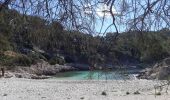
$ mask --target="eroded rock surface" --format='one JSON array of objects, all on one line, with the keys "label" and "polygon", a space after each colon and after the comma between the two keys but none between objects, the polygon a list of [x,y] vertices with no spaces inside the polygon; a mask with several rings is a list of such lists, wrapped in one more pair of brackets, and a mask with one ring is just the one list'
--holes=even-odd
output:
[{"label": "eroded rock surface", "polygon": [[153,79],[166,80],[170,78],[170,57],[168,58],[167,58],[160,62],[155,64],[152,68],[148,68],[141,72],[141,73],[138,77],[140,78]]},{"label": "eroded rock surface", "polygon": [[36,79],[44,79],[48,78],[53,75],[54,75],[59,72],[67,71],[71,71],[76,69],[75,68],[70,66],[62,65],[55,64],[57,65],[51,65],[47,62],[42,60],[42,61],[34,65],[32,65],[29,67],[23,67],[17,66],[16,68],[9,72],[6,72],[5,77],[6,78],[14,77],[21,78]]}]

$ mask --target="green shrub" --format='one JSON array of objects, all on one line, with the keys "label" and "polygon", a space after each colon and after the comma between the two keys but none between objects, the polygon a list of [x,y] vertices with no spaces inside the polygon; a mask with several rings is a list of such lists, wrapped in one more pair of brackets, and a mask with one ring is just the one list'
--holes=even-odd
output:
[{"label": "green shrub", "polygon": [[134,94],[136,94],[136,95],[141,93],[139,91],[135,91]]},{"label": "green shrub", "polygon": [[0,56],[0,65],[6,66],[10,65],[9,62],[11,62],[12,58],[7,56],[5,56],[1,51]]},{"label": "green shrub", "polygon": [[30,59],[29,57],[25,55],[20,55],[22,56],[19,56],[13,59],[13,64],[20,66],[30,66],[32,63],[31,57]]},{"label": "green shrub", "polygon": [[7,66],[8,66],[10,67],[8,68],[12,68],[9,66],[26,66],[30,66],[32,63],[31,57],[30,59],[28,56],[19,54],[19,55],[15,57],[9,56],[2,54],[0,54],[0,65]]},{"label": "green shrub", "polygon": [[156,95],[161,95],[161,92],[157,92],[157,93],[154,94]]},{"label": "green shrub", "polygon": [[106,96],[107,95],[105,91],[104,91],[100,94]]},{"label": "green shrub", "polygon": [[11,49],[10,42],[6,39],[8,38],[4,37],[0,32],[0,49],[1,51],[5,51]]},{"label": "green shrub", "polygon": [[131,93],[127,92],[126,91],[126,95],[129,95]]},{"label": "green shrub", "polygon": [[32,64],[36,64],[40,59],[42,59],[46,61],[47,59],[42,55],[38,53],[32,53],[28,54],[28,57],[32,60]]},{"label": "green shrub", "polygon": [[60,65],[64,65],[65,64],[65,60],[63,58],[59,57],[54,57],[50,59],[49,62],[51,65],[59,64]]}]

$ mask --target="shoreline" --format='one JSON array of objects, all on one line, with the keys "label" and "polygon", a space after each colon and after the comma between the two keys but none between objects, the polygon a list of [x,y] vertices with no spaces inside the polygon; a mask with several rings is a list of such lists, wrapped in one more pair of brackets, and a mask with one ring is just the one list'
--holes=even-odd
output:
[{"label": "shoreline", "polygon": [[[5,75],[0,77],[10,78],[14,77],[19,78],[36,79],[45,79],[52,78],[59,74],[63,73],[76,72],[87,72],[85,71],[93,72],[102,71],[100,72],[105,72],[105,70],[91,70],[93,71],[87,70],[72,70],[75,68],[71,67],[67,68],[68,66],[64,66],[64,67],[60,65],[58,65],[50,67],[49,66],[45,67],[46,66],[41,67],[33,65],[34,66],[28,67],[21,67],[19,66],[12,70],[6,70],[4,74]],[[138,74],[140,73],[140,69],[133,69],[135,70],[129,69],[119,69],[115,70],[110,70],[106,71],[106,73],[111,72],[116,72],[120,73],[123,72],[127,72],[124,74]],[[64,71],[61,70],[66,70]],[[62,68],[59,68],[60,67]],[[59,71],[60,70],[62,71]]]},{"label": "shoreline", "polygon": [[[0,100],[82,100],[80,99],[87,100],[166,100],[170,99],[170,95],[166,94],[163,89],[160,95],[155,97],[154,92],[155,94],[154,86],[156,85],[160,85],[163,81],[138,79],[136,80],[125,80],[127,81],[121,80],[106,80],[108,81],[102,80],[64,80],[46,79],[38,80],[19,78],[1,78],[0,81]],[[141,94],[135,94],[133,93],[137,91]],[[102,91],[106,93],[106,95],[102,95]],[[131,94],[126,94],[128,92]],[[169,89],[168,92],[170,92]]]}]

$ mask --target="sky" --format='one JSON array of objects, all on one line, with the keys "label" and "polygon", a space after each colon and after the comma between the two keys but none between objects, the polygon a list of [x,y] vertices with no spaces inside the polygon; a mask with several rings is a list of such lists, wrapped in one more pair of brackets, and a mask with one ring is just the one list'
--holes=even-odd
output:
[{"label": "sky", "polygon": [[[95,13],[97,18],[96,22],[96,26],[95,24],[96,28],[95,29],[97,33],[100,32],[100,29],[102,34],[103,33],[104,33],[107,27],[111,24],[112,24],[112,18],[110,12],[106,12],[108,11],[109,11],[109,7],[107,6],[105,6],[107,5],[102,3],[98,5],[97,6],[95,9],[96,12]],[[34,14],[34,13],[33,9],[37,9],[33,7],[29,8],[30,4],[28,3],[26,3],[25,7],[30,9],[27,9],[27,14],[30,15]],[[114,26],[110,27],[107,31],[108,32],[116,32]],[[112,10],[115,15],[115,16],[119,15],[119,13],[115,8],[114,6],[112,9]],[[53,6],[55,7],[56,3],[57,3],[59,2],[51,3],[49,1],[49,4],[52,8]],[[16,0],[14,4],[17,4],[22,7],[22,4],[19,3],[19,0]],[[102,25],[102,21],[100,20],[104,17],[102,16],[105,16],[105,20],[103,24],[103,28]],[[42,14],[45,14],[41,12],[36,14],[38,14],[38,16],[46,16]],[[85,9],[85,13],[92,13],[92,11],[91,11],[87,9],[86,11]],[[16,9],[21,12],[22,13],[23,13],[21,8],[20,7]],[[53,12],[58,12],[56,9],[56,8],[54,8]],[[123,30],[123,27],[119,27],[119,30]],[[87,4],[86,6],[90,8],[90,4]],[[46,8],[41,8],[40,11],[41,11]],[[82,13],[83,12],[83,8],[80,9],[82,9]],[[101,26],[102,28],[102,29],[101,31]],[[81,4],[80,6],[81,8]],[[103,12],[104,10],[105,12]]]},{"label": "sky", "polygon": [[[96,13],[98,17],[97,18],[96,26],[96,30],[99,34],[100,31],[102,36],[105,31],[107,32],[116,32],[116,30],[114,26],[112,25],[109,29],[108,27],[109,26],[112,24],[112,17],[110,13],[110,12],[106,12],[108,11],[109,11],[109,8],[108,6],[104,5],[99,5],[97,9],[96,8]],[[114,15],[116,16],[120,16],[120,12],[118,12],[115,8],[114,6],[112,9]],[[125,31],[125,27],[121,25],[118,25],[118,29],[121,33],[124,29]],[[102,20],[104,16],[104,22],[102,26]],[[108,30],[106,31],[107,27],[108,28]],[[107,11],[105,12],[102,11]]]},{"label": "sky", "polygon": [[[123,32],[126,31],[127,27],[130,25],[129,22],[133,23],[133,21],[134,15],[139,16],[143,13],[144,13],[144,9],[138,4],[137,5],[137,12],[133,12],[134,8],[132,7],[134,6],[133,3],[130,3],[134,0],[116,0],[115,6],[112,8],[112,12],[113,12],[116,18],[116,23],[119,32]],[[112,23],[112,17],[109,11],[110,10],[108,6],[106,4],[102,3],[98,4],[94,7],[95,11],[95,17],[96,15],[97,20],[95,22],[95,29],[98,34],[100,31],[101,30],[101,33],[104,33],[108,26],[110,26]],[[86,20],[84,14],[82,19],[78,19],[81,15],[78,14],[81,13],[85,13],[87,14],[94,13],[94,11],[89,10],[88,8],[92,8],[90,4],[94,5],[92,4],[97,0],[73,0],[77,5],[81,12],[76,13],[77,21],[81,25],[85,23],[83,22],[88,22],[84,24],[91,24],[91,22]],[[27,11],[27,13],[25,14],[32,15],[37,15],[45,19],[46,19],[45,17],[47,16],[46,9],[44,2],[38,2],[44,0],[32,0],[35,1],[35,6],[32,6],[31,5],[28,0],[28,4],[27,2],[25,6]],[[51,11],[52,15],[51,18],[47,19],[48,20],[56,20],[56,19],[60,21],[63,11],[61,10],[64,10],[60,5],[57,1],[56,3],[57,0],[49,0],[49,7],[53,8],[52,9]],[[22,13],[23,13],[22,7],[22,3],[20,3],[19,4],[20,0],[15,0],[14,4],[17,4],[19,7],[16,8],[13,4],[15,10],[16,9]],[[126,12],[131,12],[125,16],[120,13],[121,11],[122,13],[121,6],[123,6],[125,9],[126,10],[130,10]],[[145,7],[147,2],[146,0],[135,0],[138,2],[143,6]],[[63,25],[67,26],[71,26],[70,23],[72,24],[71,21],[71,16],[70,19],[66,20]],[[113,25],[106,31],[109,32],[116,32],[115,28]],[[128,6],[131,6],[126,9],[126,5],[125,7],[124,7],[122,1],[126,1]],[[153,15],[152,17],[154,18],[152,19],[144,20],[148,23],[147,24],[153,20],[156,19]],[[154,25],[149,29],[153,30],[156,29]],[[105,16],[104,20],[103,27],[102,26],[102,22],[103,16]],[[160,26],[167,25],[165,24],[164,24],[160,23]],[[139,22],[138,26],[139,28],[141,24]],[[75,27],[68,27],[69,30],[69,28],[71,29]],[[126,21],[128,25],[124,25]],[[59,5],[59,7],[56,7],[56,5]],[[90,3],[89,5],[87,2],[87,1]],[[31,6],[32,7],[30,9],[29,6]],[[79,2],[79,1],[83,1],[84,2]],[[60,10],[61,12],[61,16],[60,15]],[[151,0],[152,2],[155,0]],[[101,26],[102,27],[102,31],[101,28]],[[85,11],[84,9],[85,6]],[[69,6],[68,7],[69,9]],[[38,10],[35,10],[36,9]]]},{"label": "sky", "polygon": [[[107,28],[108,28],[107,32],[114,32],[116,31],[114,27],[115,26],[111,26],[109,29],[108,26],[110,26],[112,23],[112,17],[109,11],[110,10],[108,6],[105,4],[98,4],[100,5],[96,6],[95,10],[96,18],[97,18],[96,22],[95,29],[97,33],[97,36],[101,31],[101,34],[104,33]],[[91,11],[90,8],[91,8],[90,4],[88,4],[84,6],[88,8],[83,11],[87,14],[88,14],[95,13]],[[113,6],[112,10],[115,15],[119,15],[119,11],[118,13],[114,7]],[[104,19],[104,23],[102,24],[103,19]]]},{"label": "sky", "polygon": [[[118,28],[118,30],[120,33],[126,31],[127,31],[128,28],[126,28],[132,24],[128,24],[133,22],[130,21],[133,19],[134,19],[134,15],[139,16],[143,14],[145,10],[143,9],[142,8],[141,6],[146,7],[147,7],[147,2],[149,1],[143,0],[139,0],[138,3],[141,3],[137,5],[140,7],[135,8],[137,12],[135,14],[134,10],[133,5],[127,5],[129,6],[127,11],[127,15],[125,16],[120,14],[120,12],[122,12],[120,8],[121,2],[123,0],[120,0],[120,2],[118,2],[116,6],[112,8],[112,10],[115,16],[116,20],[116,24]],[[161,17],[157,17],[157,15],[156,15],[152,13],[146,17],[145,18],[145,23],[147,23],[145,27],[146,31],[148,29],[154,31],[159,30],[165,27],[166,27],[168,21],[167,19],[169,18],[166,18],[166,21],[160,14],[159,16]],[[99,17],[99,19],[103,17],[105,14],[105,21],[103,25],[103,27],[101,33],[105,32],[106,28],[111,24],[112,24],[112,17],[109,12],[107,13],[103,13],[102,11],[104,10],[109,11],[109,8],[105,5],[99,5],[99,6],[96,10],[97,14]],[[101,26],[101,20],[98,20],[96,24],[96,31],[99,32],[100,32]],[[107,32],[116,32],[115,27],[113,26],[110,28],[109,28]],[[140,20],[139,23],[137,25],[138,28],[140,28],[142,24],[141,24]],[[154,9],[153,7],[153,10],[157,10],[156,8],[160,5],[156,5]],[[131,2],[130,0],[126,0],[126,2]],[[163,15],[163,11],[159,13]],[[125,22],[129,23],[127,24],[129,25],[125,25]],[[149,2],[154,2],[154,0],[152,0]],[[160,24],[159,22],[160,20]],[[125,7],[126,9],[126,6]],[[129,12],[131,13],[128,13]],[[120,20],[122,21],[119,21]]]}]

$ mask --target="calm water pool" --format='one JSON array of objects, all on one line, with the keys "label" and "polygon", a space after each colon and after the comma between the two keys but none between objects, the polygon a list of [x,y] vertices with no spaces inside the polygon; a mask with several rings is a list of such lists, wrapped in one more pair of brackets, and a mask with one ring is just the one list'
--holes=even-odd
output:
[{"label": "calm water pool", "polygon": [[135,79],[136,71],[135,71],[129,70],[131,71],[106,71],[108,72],[100,71],[77,71],[65,72],[59,73],[54,77],[55,79],[68,80],[107,80],[105,79],[110,80],[120,80],[131,79]]}]

